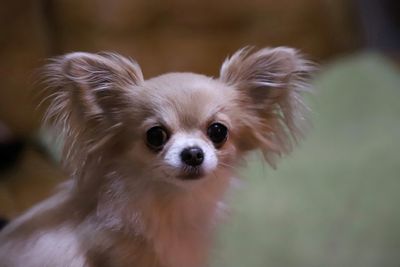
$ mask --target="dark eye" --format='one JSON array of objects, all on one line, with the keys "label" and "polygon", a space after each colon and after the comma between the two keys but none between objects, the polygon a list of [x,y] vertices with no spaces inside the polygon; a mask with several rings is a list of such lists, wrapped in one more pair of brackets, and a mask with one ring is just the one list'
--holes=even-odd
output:
[{"label": "dark eye", "polygon": [[220,123],[214,123],[210,125],[207,130],[207,134],[210,139],[214,144],[217,147],[219,147],[223,145],[227,138],[228,132],[228,130],[226,126]]},{"label": "dark eye", "polygon": [[160,126],[156,126],[149,129],[146,134],[147,142],[147,144],[151,149],[156,150],[161,150],[163,146],[164,146],[168,139],[168,135],[165,129]]}]

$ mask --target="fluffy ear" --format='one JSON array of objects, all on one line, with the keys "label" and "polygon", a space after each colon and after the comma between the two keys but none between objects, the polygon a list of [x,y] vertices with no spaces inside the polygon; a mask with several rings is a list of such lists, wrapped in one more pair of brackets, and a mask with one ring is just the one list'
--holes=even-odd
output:
[{"label": "fluffy ear", "polygon": [[220,80],[234,87],[238,92],[238,102],[242,112],[242,127],[240,135],[240,146],[243,151],[261,148],[265,158],[271,165],[275,167],[275,159],[283,154],[290,152],[294,143],[303,135],[306,122],[305,115],[307,109],[303,102],[302,93],[310,88],[308,81],[315,67],[299,55],[294,49],[282,47],[272,49],[267,48],[254,52],[249,48],[241,49],[223,63],[220,73]]},{"label": "fluffy ear", "polygon": [[143,82],[142,72],[138,64],[133,61],[116,54],[110,53],[95,54],[78,52],[68,54],[54,59],[44,69],[44,79],[48,86],[49,95],[46,100],[50,102],[45,117],[45,121],[55,127],[58,132],[64,139],[63,160],[70,165],[78,164],[85,161],[87,156],[106,143],[120,131],[124,114],[123,110],[132,105],[132,89]]}]

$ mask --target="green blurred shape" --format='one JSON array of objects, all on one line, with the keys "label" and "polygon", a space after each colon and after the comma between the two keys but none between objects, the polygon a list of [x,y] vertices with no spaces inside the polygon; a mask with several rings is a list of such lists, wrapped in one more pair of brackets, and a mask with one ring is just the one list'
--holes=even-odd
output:
[{"label": "green blurred shape", "polygon": [[232,216],[222,227],[212,265],[216,267],[340,267],[381,267],[400,266],[400,88],[400,74],[397,66],[383,56],[373,53],[364,53],[345,58],[323,67],[315,82],[316,92],[308,101],[313,109],[313,127],[308,137],[292,155],[283,159],[276,172],[254,157],[242,174],[246,181],[243,186],[232,195]]}]

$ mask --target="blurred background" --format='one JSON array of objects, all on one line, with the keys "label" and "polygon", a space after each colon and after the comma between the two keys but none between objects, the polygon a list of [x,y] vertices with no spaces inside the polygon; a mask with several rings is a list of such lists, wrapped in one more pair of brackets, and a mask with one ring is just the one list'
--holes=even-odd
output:
[{"label": "blurred background", "polygon": [[247,44],[259,47],[286,45],[298,48],[311,59],[319,63],[321,68],[314,82],[316,93],[307,99],[313,111],[313,127],[308,137],[293,154],[283,160],[277,170],[273,170],[254,155],[242,171],[243,185],[229,196],[232,206],[232,215],[221,227],[210,266],[214,267],[243,266],[250,267],[333,266],[337,267],[400,266],[400,118],[400,2],[396,0],[213,0],[177,0],[159,1],[137,0],[40,0],[12,1],[2,0],[0,7],[0,218],[10,220],[50,194],[55,185],[67,177],[58,166],[56,148],[48,144],[48,133],[39,130],[41,115],[32,96],[41,89],[35,82],[37,69],[45,63],[46,58],[72,51],[113,51],[135,58],[140,64],[146,78],[166,72],[177,71],[191,71],[216,76],[225,57]]}]

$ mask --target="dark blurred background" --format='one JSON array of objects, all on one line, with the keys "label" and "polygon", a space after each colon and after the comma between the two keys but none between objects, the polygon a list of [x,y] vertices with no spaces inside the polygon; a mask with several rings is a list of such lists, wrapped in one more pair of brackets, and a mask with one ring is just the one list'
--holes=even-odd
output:
[{"label": "dark blurred background", "polygon": [[0,218],[11,219],[50,194],[55,185],[66,177],[57,164],[57,147],[48,143],[50,133],[40,129],[41,112],[36,109],[38,102],[33,96],[41,90],[36,73],[49,57],[72,51],[114,51],[136,59],[140,64],[146,78],[166,72],[177,71],[191,71],[216,76],[225,57],[247,44],[259,47],[286,45],[297,48],[322,67],[314,82],[316,93],[308,99],[313,112],[314,129],[293,155],[283,160],[277,170],[273,171],[254,156],[243,170],[244,186],[230,197],[234,207],[231,218],[223,224],[216,245],[211,266],[246,266],[250,267],[279,266],[285,267],[296,266],[400,266],[400,112],[400,13],[398,0],[246,0],[205,0],[201,1],[187,0],[154,1],[140,0],[56,0],[40,0],[12,1],[2,0],[0,7]]}]

